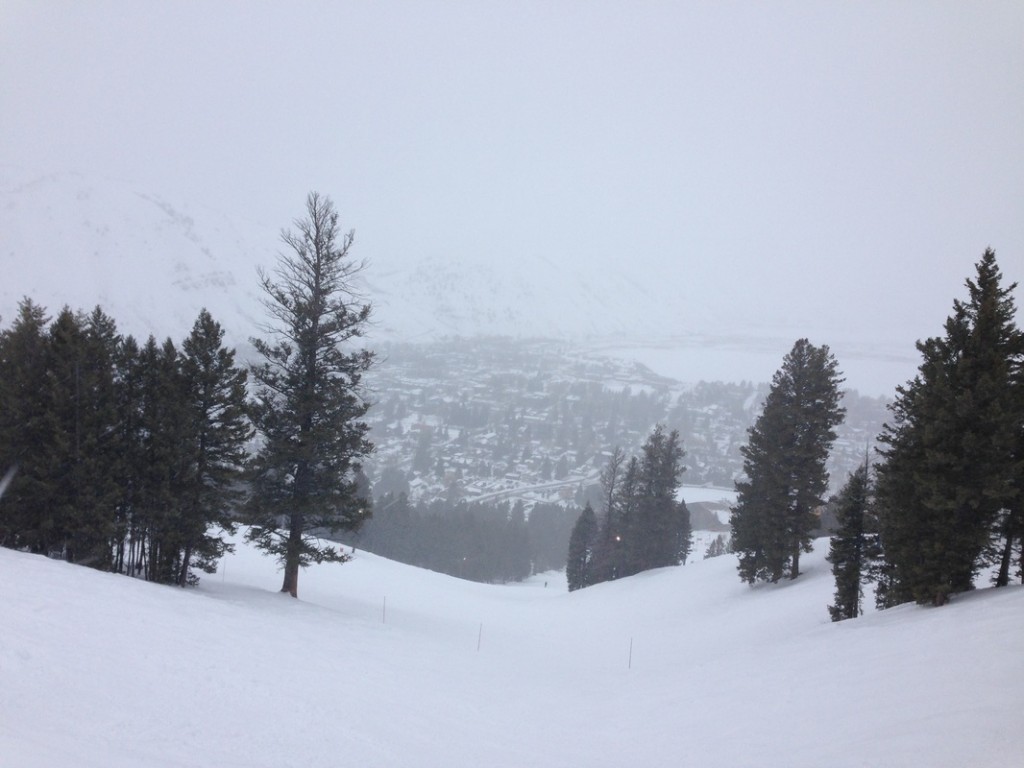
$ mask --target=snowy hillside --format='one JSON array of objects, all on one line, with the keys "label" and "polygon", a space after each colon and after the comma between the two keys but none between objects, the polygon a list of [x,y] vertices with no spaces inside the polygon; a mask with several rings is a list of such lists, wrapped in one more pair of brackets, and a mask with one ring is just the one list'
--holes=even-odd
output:
[{"label": "snowy hillside", "polygon": [[182,205],[113,180],[70,174],[35,176],[4,167],[0,171],[0,250],[5,275],[0,292],[0,317],[12,318],[18,301],[26,295],[45,306],[53,314],[64,305],[87,310],[99,304],[129,333],[179,339],[187,334],[201,307],[207,306],[240,343],[254,333],[254,323],[263,316],[256,295],[256,265],[272,265],[276,246],[275,233],[210,209]]},{"label": "snowy hillside", "polygon": [[[356,229],[355,255],[369,264],[359,288],[375,306],[370,345],[388,341],[431,341],[442,337],[507,336],[515,338],[555,338],[580,342],[588,349],[642,361],[661,374],[682,380],[768,381],[794,340],[830,318],[826,312],[798,321],[772,322],[770,316],[787,308],[774,300],[735,305],[728,284],[700,291],[688,276],[693,265],[681,259],[665,259],[655,273],[636,271],[635,259],[626,254],[610,264],[567,255],[564,261],[522,250],[514,260],[497,258],[485,248],[476,254],[451,254],[426,245],[421,253],[392,253],[375,233],[363,231],[342,212],[342,227]],[[301,199],[277,221],[252,221],[232,200],[180,201],[126,182],[95,175],[41,172],[0,164],[0,259],[5,277],[0,283],[0,320],[13,318],[18,301],[27,294],[54,314],[64,305],[88,310],[99,303],[127,334],[184,338],[202,306],[208,308],[225,329],[228,342],[247,355],[249,337],[257,334],[265,316],[257,286],[257,267],[273,268],[280,250],[280,231],[303,213]],[[892,341],[864,335],[860,328],[835,328],[818,342],[828,342],[840,358],[850,386],[872,395],[887,394],[911,377],[916,366],[911,340]]]},{"label": "snowy hillside", "polygon": [[301,574],[299,602],[278,594],[274,564],[243,549],[196,590],[170,589],[0,549],[4,588],[0,594],[0,765],[27,768],[47,766],[339,766],[686,766],[1007,766],[1017,764],[1024,744],[1018,713],[1024,669],[1018,645],[1024,629],[1024,589],[982,590],[939,610],[907,606],[836,625],[826,619],[832,584],[820,543],[798,582],[752,589],[739,583],[730,556],[650,573],[568,594],[560,577],[539,577],[521,585],[500,587],[463,582],[359,553],[349,565],[317,567]]},{"label": "snowy hillside", "polygon": [[[0,257],[10,275],[0,286],[0,316],[10,317],[19,298],[27,294],[54,311],[64,304],[89,308],[99,303],[131,332],[183,337],[201,307],[207,306],[238,344],[253,334],[263,312],[257,302],[256,267],[272,267],[280,247],[279,232],[303,213],[301,200],[276,223],[251,222],[227,200],[213,206],[177,200],[112,179],[70,173],[40,174],[5,165],[0,170]],[[386,254],[352,222],[342,221],[342,228],[356,228],[355,256],[369,261],[366,290],[375,307],[375,337],[411,340],[450,335],[574,336],[636,334],[683,328],[679,290],[669,283],[657,291],[629,279],[625,266],[619,271],[596,269],[587,275],[525,252],[514,264],[488,258],[486,252],[471,258],[429,253]]]}]

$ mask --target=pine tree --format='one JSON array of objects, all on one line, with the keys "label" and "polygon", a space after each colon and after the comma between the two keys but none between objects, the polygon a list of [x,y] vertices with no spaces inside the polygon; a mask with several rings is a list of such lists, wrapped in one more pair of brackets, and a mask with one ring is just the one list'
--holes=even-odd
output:
[{"label": "pine tree", "polygon": [[196,320],[192,332],[182,345],[182,373],[186,389],[188,434],[189,472],[185,479],[179,525],[183,535],[183,550],[176,583],[183,586],[190,580],[189,568],[193,565],[208,573],[215,572],[217,560],[230,548],[223,538],[211,528],[234,532],[233,513],[242,498],[240,482],[246,456],[246,444],[252,432],[246,413],[246,371],[235,366],[235,352],[223,346],[224,331],[204,308]]},{"label": "pine tree", "polygon": [[877,526],[871,507],[871,486],[867,462],[849,476],[836,501],[836,511],[839,527],[830,542],[830,549],[827,559],[831,564],[836,586],[834,604],[828,607],[832,621],[855,618],[861,614],[862,584],[868,573],[868,567],[877,555]]},{"label": "pine tree", "polygon": [[135,523],[140,539],[139,565],[146,580],[168,584],[177,583],[186,534],[181,525],[186,483],[190,467],[190,425],[186,384],[181,369],[181,360],[173,341],[168,338],[160,345],[151,335],[139,355],[140,370],[139,453],[134,464],[137,481],[138,502]]},{"label": "pine tree", "polygon": [[690,551],[691,537],[689,513],[684,503],[676,498],[681,474],[684,470],[681,461],[684,455],[677,432],[666,433],[663,426],[657,425],[643,446],[641,459],[635,456],[626,461],[625,455],[618,447],[601,474],[604,515],[601,519],[590,570],[591,583],[622,578],[653,568],[677,565],[684,562]]},{"label": "pine tree", "polygon": [[0,469],[6,478],[9,472],[14,471],[0,506],[0,545],[41,553],[47,552],[49,508],[46,489],[48,484],[47,457],[42,449],[48,442],[52,433],[50,426],[49,400],[44,387],[48,359],[46,330],[49,321],[43,308],[26,298],[19,303],[18,313],[11,327],[0,333]]},{"label": "pine tree", "polygon": [[690,550],[690,535],[689,514],[684,503],[676,499],[683,470],[682,461],[684,454],[677,430],[667,434],[659,424],[648,438],[642,449],[636,493],[635,514],[631,532],[630,563],[628,570],[634,573],[654,568],[676,565],[683,563]]},{"label": "pine tree", "polygon": [[599,526],[599,532],[590,569],[590,584],[616,579],[619,574],[622,558],[622,537],[625,531],[625,522],[620,506],[621,496],[620,487],[623,477],[623,466],[626,460],[625,455],[620,447],[616,447],[600,475],[603,508]]},{"label": "pine tree", "polygon": [[98,309],[89,317],[65,307],[50,326],[47,343],[46,377],[42,385],[48,422],[48,433],[37,448],[47,462],[45,496],[48,507],[48,551],[70,561],[105,569],[110,568],[113,525],[118,489],[115,470],[118,451],[113,439],[116,434],[116,409],[113,380],[113,358],[119,341],[113,321]]},{"label": "pine tree", "polygon": [[775,374],[761,414],[748,432],[748,444],[740,449],[744,459],[744,479],[736,483],[737,501],[731,516],[733,550],[739,555],[739,573],[742,580],[752,583],[757,580],[777,581],[785,576],[796,578],[799,574],[799,554],[810,551],[811,533],[817,522],[815,511],[821,504],[829,483],[825,463],[845,411],[840,405],[838,364],[827,346],[817,347],[800,338],[784,359],[782,367]]},{"label": "pine tree", "polygon": [[615,515],[609,514],[606,521],[610,526],[614,518],[615,523],[614,536],[609,533],[604,538],[610,543],[610,554],[609,563],[611,569],[607,576],[609,581],[630,576],[638,572],[637,565],[641,543],[639,531],[639,488],[641,473],[640,461],[635,455],[626,463],[617,486],[613,507]]},{"label": "pine tree", "polygon": [[[886,425],[880,439],[884,446],[877,491],[884,561],[879,599],[885,606],[911,599],[921,603],[944,605],[952,594],[972,589],[979,567],[1011,551],[1020,526],[1014,522],[1015,509],[1019,509],[1021,428],[1024,423],[1019,385],[1024,340],[1014,323],[1013,286],[1001,288],[1002,274],[990,249],[976,265],[976,279],[967,279],[968,302],[955,301],[943,335],[917,343],[922,359],[916,378],[897,390],[897,398],[891,407],[893,422]],[[1001,554],[990,545],[1001,536],[1005,540]]]},{"label": "pine tree", "polygon": [[112,547],[113,553],[112,569],[116,572],[137,575],[141,567],[139,556],[142,533],[140,526],[140,494],[143,435],[141,427],[143,370],[141,360],[141,352],[135,339],[129,334],[118,346],[114,360],[116,404],[118,416],[117,441],[121,454],[118,475],[121,491],[115,512]]},{"label": "pine tree", "polygon": [[253,463],[249,540],[281,561],[284,571],[282,591],[297,597],[299,569],[313,562],[344,562],[349,558],[338,547],[319,541],[320,533],[355,529],[369,515],[369,501],[357,496],[354,473],[361,459],[372,451],[363,417],[369,407],[361,395],[361,379],[372,363],[373,354],[365,350],[342,350],[362,335],[370,314],[370,304],[360,304],[352,282],[362,267],[351,260],[352,233],[340,235],[337,212],[329,199],[312,192],[306,200],[306,218],[294,221],[297,232],[286,231],[281,237],[288,249],[273,274],[260,273],[274,343],[254,338],[253,344],[266,361],[250,369],[258,388],[252,416],[262,442]]},{"label": "pine tree", "polygon": [[720,534],[708,545],[704,555],[704,559],[710,559],[724,555],[727,551],[726,541],[724,535]]},{"label": "pine tree", "polygon": [[566,571],[569,592],[589,586],[594,583],[594,575],[591,569],[594,561],[595,549],[599,532],[597,518],[591,505],[587,503],[578,518],[572,530],[569,543]]},{"label": "pine tree", "polygon": [[123,454],[117,428],[119,418],[115,377],[115,362],[121,339],[114,320],[97,306],[89,315],[81,318],[83,350],[77,375],[78,429],[76,452],[77,516],[69,537],[73,543],[67,559],[107,570],[112,566],[114,523],[121,494],[120,474]]}]

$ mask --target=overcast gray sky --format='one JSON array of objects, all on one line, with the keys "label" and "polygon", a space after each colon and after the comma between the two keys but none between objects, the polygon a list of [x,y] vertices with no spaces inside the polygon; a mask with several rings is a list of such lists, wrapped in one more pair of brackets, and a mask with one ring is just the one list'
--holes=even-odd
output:
[{"label": "overcast gray sky", "polygon": [[725,312],[829,341],[828,334],[852,331],[899,343],[936,333],[984,247],[994,246],[1007,276],[1024,280],[1024,2],[429,2],[74,2],[6,0],[0,6],[0,163],[116,176],[172,198],[201,201],[276,226],[289,223],[310,188],[329,193],[359,237],[360,253],[380,265],[424,256],[513,261],[528,254],[594,269],[613,262],[631,262],[645,279],[679,281],[681,296],[720,296]]}]

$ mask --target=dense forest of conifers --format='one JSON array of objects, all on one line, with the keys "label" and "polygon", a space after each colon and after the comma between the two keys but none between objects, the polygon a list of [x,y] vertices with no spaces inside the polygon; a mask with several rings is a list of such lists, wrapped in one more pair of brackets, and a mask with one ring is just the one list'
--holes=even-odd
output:
[{"label": "dense forest of conifers", "polygon": [[[26,298],[10,325],[0,330],[0,469],[6,472],[0,514],[0,544],[163,583],[186,584],[214,569],[243,513],[254,434],[248,375],[223,344],[223,331],[205,309],[181,343],[123,336],[100,307],[88,314],[64,308],[51,320],[44,309]],[[991,249],[978,262],[964,301],[956,300],[941,335],[917,343],[922,359],[916,378],[898,388],[877,456],[868,455],[833,502],[838,528],[829,551],[838,589],[831,613],[836,620],[859,615],[864,585],[872,581],[880,608],[910,601],[940,605],[973,586],[982,570],[991,569],[996,586],[1022,575],[1021,540],[1024,533],[1024,338],[1015,323],[1014,284],[1006,286]],[[567,565],[570,589],[684,561],[689,551],[689,513],[676,499],[684,452],[678,435],[658,427],[632,461],[617,450],[602,477],[601,496],[568,506],[537,504],[528,515],[522,505],[469,503],[457,500],[412,505],[400,490],[385,488],[370,523],[345,537],[346,544],[465,578],[503,582]],[[842,416],[839,365],[829,351],[801,339],[784,359],[742,453],[744,465],[732,518],[732,547],[745,582],[798,577],[800,552],[808,551],[829,484],[825,463]],[[360,498],[372,496],[366,478],[357,478]]]},{"label": "dense forest of conifers", "polygon": [[[193,584],[203,570],[212,572],[238,524],[245,521],[246,469],[252,435],[246,389],[247,371],[235,365],[233,351],[222,346],[223,331],[206,311],[201,313],[189,337],[179,344],[150,338],[141,346],[130,336],[120,336],[115,321],[99,308],[88,314],[64,309],[51,320],[41,306],[25,299],[15,320],[0,332],[0,467],[13,469],[13,478],[0,503],[0,544],[161,583]],[[522,504],[447,502],[410,504],[404,494],[385,494],[361,530],[344,535],[346,543],[407,563],[478,581],[505,582],[564,567],[570,531],[579,509],[552,504],[535,504],[527,518]],[[361,493],[372,495],[366,479],[360,478]]]},{"label": "dense forest of conifers", "polygon": [[397,561],[476,581],[498,583],[521,580],[532,574],[561,569],[565,566],[570,531],[579,513],[578,507],[541,503],[535,504],[527,515],[523,501],[486,503],[438,499],[431,502],[410,503],[406,494],[388,494],[376,499],[373,515],[358,532],[344,536],[345,542]]},{"label": "dense forest of conifers", "polygon": [[195,580],[197,571],[210,570],[228,546],[223,535],[232,530],[251,428],[246,413],[246,371],[234,365],[234,352],[223,347],[223,330],[204,309],[187,338],[177,346],[170,338],[161,343],[151,336],[143,345],[117,332],[115,321],[98,308],[88,315],[65,308],[50,322],[44,309],[26,298],[12,324],[0,333],[0,464],[14,473],[0,505],[0,544],[153,581],[180,584]]},{"label": "dense forest of conifers", "polygon": [[[966,282],[967,300],[956,300],[940,335],[917,343],[922,360],[915,378],[899,388],[879,440],[883,447],[850,476],[830,506],[838,525],[828,553],[836,581],[835,603],[828,608],[834,621],[860,615],[865,584],[874,583],[876,604],[880,609],[910,601],[941,606],[957,593],[973,589],[983,571],[991,571],[994,586],[1008,585],[1012,574],[1024,579],[1021,544],[1024,533],[1024,337],[1015,324],[1014,283],[1005,287],[993,250],[987,250]],[[811,550],[812,534],[819,528],[829,481],[825,463],[844,415],[839,388],[842,380],[837,361],[828,348],[799,339],[774,377],[762,409],[741,450],[744,461],[731,518],[730,550],[736,554],[740,578],[749,583],[798,578],[800,554]],[[588,585],[606,557],[598,530],[610,530],[620,505],[610,493],[598,515],[586,508],[579,516],[569,554],[570,589]]]}]

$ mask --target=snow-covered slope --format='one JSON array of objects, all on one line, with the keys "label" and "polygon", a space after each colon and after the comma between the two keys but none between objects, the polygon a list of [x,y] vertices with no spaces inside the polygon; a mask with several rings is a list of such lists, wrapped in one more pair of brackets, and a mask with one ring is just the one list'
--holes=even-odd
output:
[{"label": "snow-covered slope", "polygon": [[[0,284],[0,314],[7,319],[25,294],[54,311],[65,304],[88,309],[99,303],[131,332],[184,337],[202,306],[209,308],[237,344],[254,334],[263,314],[258,302],[256,266],[273,267],[280,246],[279,231],[302,213],[300,200],[275,226],[249,221],[226,200],[218,207],[177,200],[112,179],[71,173],[37,174],[25,169],[0,165],[0,253],[6,277]],[[664,333],[685,330],[679,287],[660,279],[643,285],[629,278],[627,263],[611,270],[597,266],[585,274],[544,257],[524,253],[513,263],[477,255],[380,254],[374,242],[358,236],[354,255],[369,262],[365,288],[375,307],[375,337],[409,340],[449,335],[576,336]]]},{"label": "snow-covered slope", "polygon": [[194,591],[160,587],[0,549],[0,692],[0,765],[7,766],[310,766],[679,766],[1007,766],[1017,764],[1024,742],[1018,715],[1024,667],[1018,644],[1024,630],[1024,589],[982,590],[939,610],[905,606],[836,625],[826,620],[832,585],[821,541],[796,582],[752,589],[739,583],[731,556],[658,571],[570,594],[554,575],[503,588],[464,582],[359,553],[349,565],[314,567],[300,576],[300,601],[279,595],[274,564],[243,548]]},{"label": "snow-covered slope", "polygon": [[5,274],[0,286],[0,314],[6,321],[13,316],[18,301],[27,296],[44,305],[53,314],[65,305],[87,310],[99,304],[129,333],[179,339],[187,335],[200,309],[206,306],[239,343],[255,333],[254,323],[262,316],[257,299],[256,266],[272,266],[276,246],[275,233],[213,209],[181,204],[113,180],[67,173],[37,176],[0,166],[0,259]]},{"label": "snow-covered slope", "polygon": [[[496,336],[558,338],[643,361],[660,373],[685,380],[769,380],[794,339],[812,332],[830,316],[822,312],[798,322],[771,318],[787,309],[779,297],[737,304],[729,285],[700,289],[692,278],[693,265],[671,257],[658,262],[657,273],[638,271],[636,255],[623,254],[611,264],[567,254],[563,260],[524,249],[512,260],[495,258],[493,253],[448,253],[429,243],[418,253],[390,253],[379,237],[359,231],[359,223],[343,220],[342,227],[356,226],[355,256],[369,263],[357,288],[375,305],[369,342],[434,340],[440,337]],[[276,222],[253,221],[231,201],[182,201],[117,179],[73,173],[45,173],[0,164],[0,323],[10,322],[19,300],[28,295],[54,313],[64,305],[87,310],[98,304],[117,320],[122,332],[180,339],[186,336],[200,309],[206,307],[223,326],[229,343],[248,356],[248,338],[260,335],[265,315],[257,285],[257,267],[272,269],[281,250],[280,231],[302,214],[300,200]],[[872,394],[887,394],[915,370],[913,344],[863,336],[862,329],[845,328],[811,340],[829,343],[838,355],[850,386]]]}]

